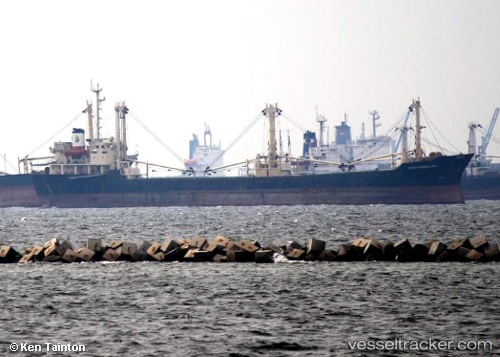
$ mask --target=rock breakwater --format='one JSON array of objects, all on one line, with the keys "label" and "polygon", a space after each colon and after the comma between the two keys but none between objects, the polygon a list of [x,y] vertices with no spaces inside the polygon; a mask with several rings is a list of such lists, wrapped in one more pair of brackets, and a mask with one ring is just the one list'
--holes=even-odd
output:
[{"label": "rock breakwater", "polygon": [[9,245],[0,245],[0,263],[59,262],[65,263],[107,261],[123,261],[138,262],[145,261],[168,262],[178,261],[183,262],[245,262],[266,263],[296,261],[326,261],[330,262],[363,261],[432,262],[500,262],[500,253],[498,244],[487,240],[483,234],[473,238],[461,238],[446,244],[437,240],[430,240],[423,243],[412,244],[408,239],[404,238],[396,242],[382,242],[368,238],[359,238],[347,243],[340,244],[336,249],[326,248],[326,241],[311,238],[306,245],[293,241],[283,244],[271,244],[264,246],[255,241],[242,240],[232,240],[223,236],[218,236],[211,240],[201,237],[186,239],[177,239],[168,237],[162,242],[145,241],[140,244],[119,240],[103,243],[102,239],[88,239],[84,246],[76,247],[71,241],[58,238],[54,238],[41,245],[32,246],[20,251]]}]

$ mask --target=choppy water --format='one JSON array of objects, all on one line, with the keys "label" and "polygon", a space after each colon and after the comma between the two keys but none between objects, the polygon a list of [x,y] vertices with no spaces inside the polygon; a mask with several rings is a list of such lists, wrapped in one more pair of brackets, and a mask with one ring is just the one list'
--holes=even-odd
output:
[{"label": "choppy water", "polygon": [[[470,355],[487,356],[500,352],[500,293],[499,282],[500,264],[361,262],[255,264],[175,263],[120,263],[45,264],[0,264],[0,355],[9,354],[10,343],[45,344],[84,344],[86,353],[51,353],[51,355],[134,356],[337,356]],[[475,201],[462,205],[413,206],[325,206],[102,209],[0,209],[0,244],[11,244],[20,249],[59,236],[81,246],[89,238],[99,237],[106,241],[121,239],[138,242],[145,240],[162,241],[165,235],[180,237],[203,236],[211,239],[220,234],[236,239],[246,238],[266,243],[294,240],[304,243],[311,237],[325,240],[330,249],[360,236],[393,241],[405,237],[416,243],[435,238],[447,243],[457,238],[485,234],[488,239],[500,243],[500,202]],[[348,341],[390,341],[398,338],[404,340],[490,341],[495,350],[464,351],[350,351]],[[38,353],[17,353],[11,355],[42,355]]]}]

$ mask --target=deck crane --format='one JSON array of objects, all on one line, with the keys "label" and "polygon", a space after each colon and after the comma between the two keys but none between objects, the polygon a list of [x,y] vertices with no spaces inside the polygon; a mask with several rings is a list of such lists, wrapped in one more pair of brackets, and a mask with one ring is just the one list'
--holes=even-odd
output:
[{"label": "deck crane", "polygon": [[486,135],[481,137],[482,141],[482,145],[478,147],[478,154],[481,158],[482,157],[486,156],[486,151],[491,137],[493,132],[494,127],[496,123],[500,108],[496,108],[489,126]]}]

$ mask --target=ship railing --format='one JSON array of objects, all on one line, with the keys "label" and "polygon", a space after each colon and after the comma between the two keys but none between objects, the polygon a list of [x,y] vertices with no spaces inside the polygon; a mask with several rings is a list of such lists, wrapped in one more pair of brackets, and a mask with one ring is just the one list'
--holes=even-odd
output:
[{"label": "ship railing", "polygon": [[181,168],[164,165],[152,163],[150,162],[137,160],[133,159],[129,159],[128,161],[146,165],[146,169],[148,173],[149,172],[149,168],[150,166],[155,167],[157,167],[169,170],[178,171],[184,174],[189,173],[187,174],[191,174],[195,171],[191,168]]},{"label": "ship railing", "polygon": [[226,169],[245,164],[247,170],[250,170],[249,167],[251,164],[255,164],[256,160],[254,159],[248,159],[250,160],[246,160],[235,163],[225,165],[216,167],[207,167],[204,172],[205,174],[209,175],[213,173],[217,173],[217,171]]}]

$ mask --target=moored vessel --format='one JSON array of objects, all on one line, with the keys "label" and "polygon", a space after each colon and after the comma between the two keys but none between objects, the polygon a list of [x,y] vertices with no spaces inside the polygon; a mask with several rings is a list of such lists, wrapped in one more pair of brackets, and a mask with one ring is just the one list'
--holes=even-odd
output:
[{"label": "moored vessel", "polygon": [[42,205],[41,201],[35,190],[32,178],[33,174],[2,174],[0,177],[0,207],[38,207]]},{"label": "moored vessel", "polygon": [[[420,102],[416,99],[412,105],[415,112],[417,148],[411,152],[403,152],[401,164],[390,168],[360,171],[352,170],[357,163],[331,162],[339,170],[330,173],[314,174],[301,172],[299,161],[287,154],[280,155],[277,148],[275,119],[282,112],[277,106],[268,104],[262,112],[268,121],[269,132],[268,151],[252,159],[242,161],[237,165],[246,165],[246,175],[236,177],[207,177],[210,173],[232,165],[205,168],[204,175],[188,175],[194,173],[189,167],[180,170],[186,175],[175,177],[143,177],[136,165],[141,162],[127,154],[126,116],[128,109],[125,102],[115,103],[115,138],[93,137],[91,128],[89,129],[90,137],[85,140],[83,131],[77,131],[78,140],[56,152],[56,161],[50,165],[45,174],[32,176],[37,194],[45,205],[60,207],[115,207],[148,206],[293,205],[322,204],[403,204],[464,203],[459,181],[473,154],[463,154],[448,156],[437,154],[425,156],[419,143],[420,129],[419,118]],[[88,145],[82,147],[79,143],[87,141]]]},{"label": "moored vessel", "polygon": [[468,151],[473,156],[464,173],[461,183],[461,187],[465,200],[476,200],[481,199],[496,200],[500,200],[500,164],[491,162],[499,156],[488,155],[487,151],[490,141],[493,137],[493,132],[500,110],[500,108],[495,108],[492,118],[486,131],[481,137],[481,145],[478,145],[476,138],[478,128],[482,128],[481,124],[472,121],[468,125],[469,130]]},{"label": "moored vessel", "polygon": [[[219,167],[224,165],[224,161],[223,157],[224,153],[220,144],[215,144],[212,137],[212,133],[209,126],[205,124],[205,128],[203,138],[203,144],[201,144],[197,135],[193,133],[193,138],[189,143],[189,158],[183,162],[188,171],[194,175],[205,175],[207,167]],[[225,176],[224,169],[217,172],[211,171],[209,176]]]}]

